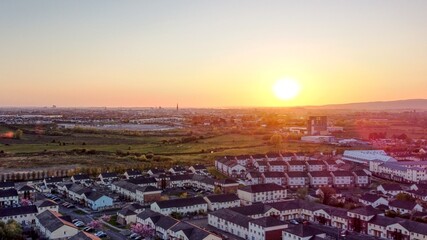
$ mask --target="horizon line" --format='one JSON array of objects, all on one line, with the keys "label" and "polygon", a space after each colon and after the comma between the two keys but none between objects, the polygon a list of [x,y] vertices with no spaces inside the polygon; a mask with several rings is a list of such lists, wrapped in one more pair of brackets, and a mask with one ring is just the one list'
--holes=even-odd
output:
[{"label": "horizon line", "polygon": [[[408,101],[427,100],[427,98],[415,98],[413,99],[407,99],[385,100],[366,101],[360,102],[334,103],[318,105],[313,104],[311,105],[284,106],[222,106],[190,107],[192,106],[186,107],[178,107],[181,109],[239,109],[262,108],[290,108],[288,109],[297,108],[305,108],[322,107],[335,106],[357,104],[382,103],[391,102]],[[87,108],[88,109],[92,108],[123,109],[133,109],[137,108],[150,109],[175,109],[177,105],[169,106],[58,106],[53,104],[50,106],[0,106],[0,109],[6,109],[10,108],[21,109],[67,109],[83,109]]]}]

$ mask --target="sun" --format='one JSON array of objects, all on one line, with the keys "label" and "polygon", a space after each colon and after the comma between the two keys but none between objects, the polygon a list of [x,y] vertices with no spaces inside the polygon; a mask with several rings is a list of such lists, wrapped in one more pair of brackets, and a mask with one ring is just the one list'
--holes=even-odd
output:
[{"label": "sun", "polygon": [[300,86],[298,82],[293,79],[289,79],[287,78],[285,79],[281,79],[276,81],[273,87],[273,90],[277,98],[284,100],[287,100],[295,98],[299,93],[300,91]]}]

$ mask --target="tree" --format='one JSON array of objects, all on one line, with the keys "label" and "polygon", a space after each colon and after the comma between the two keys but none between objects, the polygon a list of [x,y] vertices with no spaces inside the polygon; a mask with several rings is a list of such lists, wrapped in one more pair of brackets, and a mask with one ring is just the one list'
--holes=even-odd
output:
[{"label": "tree", "polygon": [[405,201],[412,201],[415,199],[412,196],[406,193],[405,193],[401,192],[403,193],[398,193],[395,198],[398,200]]},{"label": "tree", "polygon": [[105,215],[105,214],[100,217],[100,218],[102,221],[109,222],[111,218],[111,216],[107,215]]},{"label": "tree", "polygon": [[272,135],[270,139],[270,143],[274,146],[278,148],[280,148],[283,141],[283,139],[281,135],[279,134],[275,134],[273,135]]},{"label": "tree", "polygon": [[308,193],[308,188],[299,188],[296,192],[298,198],[301,199],[305,199]]},{"label": "tree", "polygon": [[15,131],[14,136],[15,139],[21,139],[23,135],[23,131],[20,129],[19,129]]},{"label": "tree", "polygon": [[131,230],[132,232],[137,234],[143,238],[153,237],[154,235],[154,229],[152,228],[148,225],[137,223],[132,225],[131,226]]},{"label": "tree", "polygon": [[23,239],[22,233],[22,229],[20,224],[13,220],[9,220],[7,223],[1,222],[0,223],[0,238],[1,240],[12,239],[17,239],[15,240]]},{"label": "tree", "polygon": [[100,221],[96,220],[92,220],[89,224],[88,222],[88,226],[92,228],[97,230],[102,228],[102,223]]},{"label": "tree", "polygon": [[336,192],[334,188],[328,187],[321,187],[320,189],[322,192],[322,203],[324,204],[328,204],[333,195],[337,193]]}]

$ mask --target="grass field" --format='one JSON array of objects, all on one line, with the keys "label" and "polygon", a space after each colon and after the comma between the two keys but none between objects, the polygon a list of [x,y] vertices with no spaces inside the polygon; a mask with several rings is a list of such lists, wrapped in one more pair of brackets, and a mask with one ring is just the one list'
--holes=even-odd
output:
[{"label": "grass field", "polygon": [[[79,166],[105,168],[113,166],[123,166],[143,168],[158,166],[171,166],[177,164],[191,165],[197,163],[212,165],[215,158],[219,156],[264,153],[278,151],[279,149],[269,144],[268,135],[229,134],[214,136],[205,136],[192,141],[183,143],[176,141],[172,143],[163,143],[173,137],[169,136],[125,136],[118,134],[103,134],[74,133],[62,136],[53,136],[30,134],[24,134],[23,139],[0,139],[0,151],[4,152],[0,158],[0,168],[35,168],[56,166],[69,167]],[[330,151],[337,148],[333,146],[295,142],[284,142],[279,151],[298,152],[302,151],[307,152]],[[157,156],[147,160],[146,155],[152,155]],[[4,127],[2,131],[8,131]]]}]

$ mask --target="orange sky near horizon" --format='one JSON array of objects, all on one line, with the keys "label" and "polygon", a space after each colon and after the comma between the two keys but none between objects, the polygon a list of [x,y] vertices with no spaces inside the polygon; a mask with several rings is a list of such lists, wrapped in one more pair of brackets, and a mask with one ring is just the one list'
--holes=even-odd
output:
[{"label": "orange sky near horizon", "polygon": [[[132,1],[71,1],[5,1],[0,3],[0,28],[2,35],[0,42],[0,82],[2,86],[0,106],[42,106],[81,107],[98,106],[121,107],[174,107],[178,102],[181,107],[235,107],[264,106],[281,107],[422,98],[427,98],[427,16],[422,9],[427,9],[427,1],[402,2],[398,1],[363,1],[351,2],[333,1],[306,2],[266,1],[185,1],[179,3],[172,1],[138,2]],[[301,86],[301,93],[293,100],[279,100],[271,89],[276,81],[287,77],[295,79]]]}]

